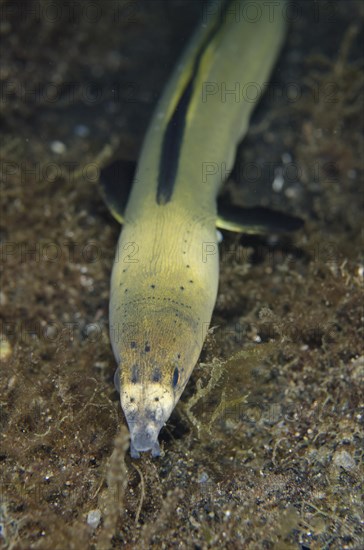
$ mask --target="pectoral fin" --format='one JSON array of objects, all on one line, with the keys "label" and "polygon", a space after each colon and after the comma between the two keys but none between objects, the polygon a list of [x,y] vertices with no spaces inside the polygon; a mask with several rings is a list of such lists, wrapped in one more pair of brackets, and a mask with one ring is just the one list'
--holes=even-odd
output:
[{"label": "pectoral fin", "polygon": [[250,234],[271,233],[286,232],[298,230],[303,226],[303,220],[297,217],[293,216],[277,211],[262,207],[245,208],[231,205],[223,206],[219,205],[218,214],[216,225],[219,228],[235,232],[240,232]]},{"label": "pectoral fin", "polygon": [[120,367],[118,367],[115,372],[114,375],[114,385],[116,390],[120,395]]},{"label": "pectoral fin", "polygon": [[118,222],[123,223],[124,219],[124,213],[134,178],[136,163],[132,161],[117,160],[100,171],[100,177],[99,182],[103,199],[113,216]]}]

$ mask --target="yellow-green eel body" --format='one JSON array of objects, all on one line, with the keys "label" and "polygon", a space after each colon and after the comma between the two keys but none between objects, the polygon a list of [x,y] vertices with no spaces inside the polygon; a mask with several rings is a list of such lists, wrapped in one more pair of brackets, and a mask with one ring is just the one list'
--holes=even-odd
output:
[{"label": "yellow-green eel body", "polygon": [[151,451],[154,457],[160,454],[158,435],[179,399],[198,360],[210,322],[217,295],[219,272],[217,226],[229,228],[229,222],[217,216],[217,195],[226,175],[232,167],[238,143],[247,131],[250,116],[256,102],[246,97],[247,85],[254,82],[254,90],[264,89],[284,38],[286,13],[284,1],[255,0],[248,9],[244,1],[201,3],[202,21],[178,63],[158,104],[146,135],[131,191],[123,218],[123,224],[112,273],[110,307],[110,333],[113,350],[117,361],[121,403],[130,431],[132,457],[138,457],[141,451]]}]

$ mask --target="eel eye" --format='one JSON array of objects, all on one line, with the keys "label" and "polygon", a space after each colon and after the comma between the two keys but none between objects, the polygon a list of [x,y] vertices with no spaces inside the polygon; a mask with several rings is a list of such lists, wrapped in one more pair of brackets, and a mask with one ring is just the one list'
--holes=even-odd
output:
[{"label": "eel eye", "polygon": [[175,388],[177,386],[179,378],[179,371],[177,367],[174,370],[173,376],[173,380],[172,385],[173,383],[173,388]]}]

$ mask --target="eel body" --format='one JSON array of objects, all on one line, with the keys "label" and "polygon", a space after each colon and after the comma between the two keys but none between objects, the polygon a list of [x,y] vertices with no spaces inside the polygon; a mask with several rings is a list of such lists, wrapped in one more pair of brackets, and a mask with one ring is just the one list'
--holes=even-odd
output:
[{"label": "eel body", "polygon": [[217,295],[219,263],[216,225],[239,231],[244,229],[244,218],[238,224],[217,213],[217,197],[221,184],[232,167],[237,145],[247,131],[249,119],[256,102],[248,98],[244,92],[248,83],[262,89],[267,81],[285,36],[285,2],[261,0],[246,3],[238,1],[204,3],[201,24],[189,42],[166,87],[158,104],[146,135],[129,198],[122,219],[123,224],[112,273],[110,305],[110,336],[118,367],[117,374],[121,403],[131,434],[131,456],[138,457],[141,451],[151,451],[154,457],[160,454],[158,439],[159,433],[180,398],[200,354],[210,322]]}]

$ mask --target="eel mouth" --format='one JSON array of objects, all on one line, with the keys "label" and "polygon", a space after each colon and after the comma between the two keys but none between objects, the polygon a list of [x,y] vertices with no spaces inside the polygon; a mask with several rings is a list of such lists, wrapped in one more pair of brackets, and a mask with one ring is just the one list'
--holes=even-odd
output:
[{"label": "eel mouth", "polygon": [[131,440],[130,450],[132,458],[140,458],[140,452],[144,452],[151,451],[153,457],[160,456],[160,448],[158,440],[159,433],[162,426],[155,422],[141,423],[129,425]]}]

